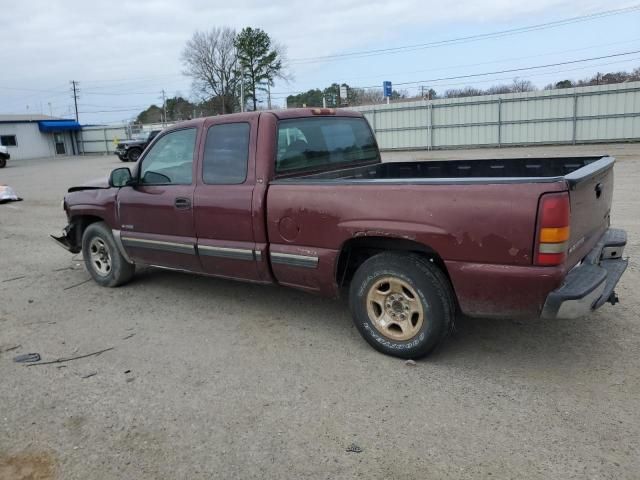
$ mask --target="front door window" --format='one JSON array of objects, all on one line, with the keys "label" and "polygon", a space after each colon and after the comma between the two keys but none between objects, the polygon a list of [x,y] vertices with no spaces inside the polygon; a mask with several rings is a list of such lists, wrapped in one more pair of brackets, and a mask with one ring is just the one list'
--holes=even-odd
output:
[{"label": "front door window", "polygon": [[192,170],[196,136],[196,128],[189,128],[168,133],[161,137],[143,159],[140,174],[140,184],[145,185],[190,185],[192,181]]}]

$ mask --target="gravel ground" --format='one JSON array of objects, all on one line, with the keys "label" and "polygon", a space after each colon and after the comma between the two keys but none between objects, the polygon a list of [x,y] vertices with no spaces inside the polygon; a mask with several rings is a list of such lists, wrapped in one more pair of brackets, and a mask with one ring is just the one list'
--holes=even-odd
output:
[{"label": "gravel ground", "polygon": [[[118,479],[379,478],[412,479],[518,478],[539,479],[559,478],[638,479],[640,470],[640,339],[639,312],[640,165],[637,145],[611,145],[617,157],[613,223],[628,230],[630,265],[618,288],[621,304],[608,306],[587,318],[569,321],[459,319],[456,332],[434,355],[413,365],[374,352],[353,328],[345,302],[326,300],[284,288],[256,286],[149,269],[141,271],[129,286],[105,290],[89,280],[82,263],[46,238],[65,224],[60,202],[67,186],[103,175],[121,164],[115,157],[67,158],[14,162],[0,172],[0,182],[14,187],[26,200],[0,207],[0,479]],[[38,351],[46,361],[108,349],[106,353],[64,363],[29,367],[12,362],[14,355]],[[410,152],[407,158],[486,157],[506,154],[502,151]],[[567,153],[565,148],[510,149],[513,156]],[[609,151],[607,146],[582,147],[583,153]]]}]

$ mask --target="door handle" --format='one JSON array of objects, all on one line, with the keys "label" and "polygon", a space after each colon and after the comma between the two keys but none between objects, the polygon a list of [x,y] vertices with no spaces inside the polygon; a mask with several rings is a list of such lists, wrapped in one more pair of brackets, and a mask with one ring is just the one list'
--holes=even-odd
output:
[{"label": "door handle", "polygon": [[174,204],[177,209],[190,209],[191,207],[191,201],[189,198],[181,197],[177,197]]}]

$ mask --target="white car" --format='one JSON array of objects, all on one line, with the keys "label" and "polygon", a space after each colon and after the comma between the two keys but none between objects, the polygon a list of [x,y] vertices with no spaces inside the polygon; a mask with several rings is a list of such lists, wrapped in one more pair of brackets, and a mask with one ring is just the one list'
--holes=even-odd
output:
[{"label": "white car", "polygon": [[6,165],[7,160],[11,157],[6,146],[1,146],[0,144],[0,168],[4,168]]}]

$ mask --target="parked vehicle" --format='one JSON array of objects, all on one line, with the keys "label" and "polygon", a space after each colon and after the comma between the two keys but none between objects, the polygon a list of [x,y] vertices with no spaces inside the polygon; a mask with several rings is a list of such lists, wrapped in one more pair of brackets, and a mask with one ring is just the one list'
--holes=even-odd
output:
[{"label": "parked vehicle", "polygon": [[0,168],[4,168],[6,166],[7,162],[10,158],[10,153],[9,155],[8,147],[0,145]]},{"label": "parked vehicle", "polygon": [[69,224],[56,240],[73,254],[82,251],[88,271],[99,285],[114,287],[131,280],[136,265],[143,264],[253,282],[285,285],[333,298],[347,291],[354,321],[361,334],[376,350],[399,357],[416,358],[429,353],[450,332],[456,312],[483,317],[541,316],[547,318],[576,318],[617,300],[614,289],[628,263],[622,257],[626,241],[625,231],[609,228],[613,183],[613,157],[491,159],[487,160],[383,163],[373,134],[366,120],[358,113],[328,109],[293,109],[274,112],[253,112],[186,121],[162,132],[133,168],[115,168],[108,182],[71,188],[63,201]]},{"label": "parked vehicle", "polygon": [[144,150],[162,130],[153,130],[146,134],[141,138],[119,142],[114,153],[124,162],[136,162]]}]

